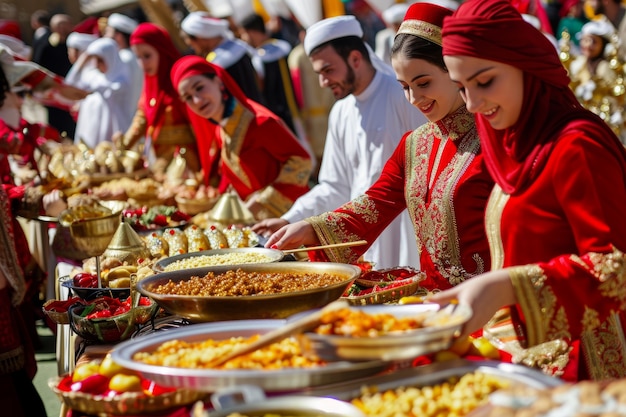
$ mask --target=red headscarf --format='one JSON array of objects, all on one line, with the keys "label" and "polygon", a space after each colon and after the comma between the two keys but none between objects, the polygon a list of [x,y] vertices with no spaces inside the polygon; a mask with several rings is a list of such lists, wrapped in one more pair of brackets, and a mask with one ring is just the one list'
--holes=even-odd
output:
[{"label": "red headscarf", "polygon": [[526,22],[508,0],[469,0],[460,6],[453,16],[445,18],[443,30],[443,55],[469,56],[504,63],[520,69],[524,72],[524,95],[521,113],[515,125],[503,130],[495,130],[482,115],[476,114],[476,121],[487,166],[494,179],[506,193],[512,194],[524,190],[544,167],[554,143],[564,131],[578,130],[594,138],[617,153],[624,151],[617,138],[607,125],[597,116],[583,109],[569,87],[570,80],[552,44],[542,33]]},{"label": "red headscarf", "polygon": [[195,75],[212,74],[216,74],[222,81],[227,91],[235,97],[235,99],[245,106],[251,109],[251,107],[248,103],[248,98],[228,72],[220,66],[210,63],[205,59],[195,55],[193,56],[185,56],[175,63],[171,71],[171,84],[177,89],[180,82],[185,79]]},{"label": "red headscarf", "polygon": [[[243,92],[238,85],[226,70],[219,66],[211,63],[198,56],[192,55],[188,56],[184,56],[175,63],[171,71],[171,83],[176,90],[181,81],[195,75],[214,74],[221,79],[226,90],[242,105],[251,110],[252,106],[249,102],[251,101]],[[209,184],[209,179],[213,172],[217,161],[217,155],[214,155],[216,143],[213,141],[219,141],[219,127],[208,120],[196,114],[189,108],[189,117],[192,123],[196,136],[200,158],[204,171],[205,183]]]},{"label": "red headscarf", "polygon": [[[186,120],[184,105],[180,100],[176,91],[170,82],[169,76],[171,68],[177,60],[182,56],[174,45],[169,34],[160,26],[150,23],[140,23],[130,36],[130,45],[147,44],[155,48],[159,55],[158,70],[156,75],[144,75],[143,100],[144,98],[144,111],[147,120],[148,126],[156,126],[162,122],[162,115],[164,110],[168,105],[172,105],[175,120]],[[154,105],[150,105],[151,99],[154,99]]]}]

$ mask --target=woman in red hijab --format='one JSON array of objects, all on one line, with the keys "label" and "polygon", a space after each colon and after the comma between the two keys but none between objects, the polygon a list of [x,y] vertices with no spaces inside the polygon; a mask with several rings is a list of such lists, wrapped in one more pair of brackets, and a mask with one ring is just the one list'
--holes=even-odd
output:
[{"label": "woman in red hijab", "polygon": [[146,152],[153,151],[155,157],[166,163],[170,162],[175,155],[181,154],[187,162],[187,167],[194,172],[199,171],[200,167],[195,138],[190,126],[188,115],[184,106],[170,82],[169,75],[172,66],[181,55],[174,45],[168,33],[161,27],[151,23],[141,23],[131,35],[130,40],[131,47],[137,57],[144,72],[144,88],[138,104],[138,108],[131,126],[121,139],[121,147],[128,149],[134,146],[142,137],[146,136]]},{"label": "woman in red hijab", "polygon": [[446,302],[453,298],[473,306],[475,315],[465,330],[473,331],[486,323],[500,307],[512,306],[513,317],[521,317],[514,327],[524,330],[524,339],[504,347],[514,354],[513,360],[539,365],[547,372],[569,379],[601,379],[626,376],[626,296],[623,288],[626,283],[626,162],[626,151],[609,127],[597,116],[581,107],[568,85],[569,79],[552,45],[541,33],[525,22],[507,0],[469,0],[443,23],[443,53],[451,78],[458,83],[468,109],[475,114],[487,166],[496,182],[487,208],[486,223],[492,256],[492,271],[433,297],[434,301]]},{"label": "woman in red hijab", "polygon": [[[221,176],[219,191],[224,192],[231,185],[257,219],[280,216],[286,212],[297,198],[308,191],[308,183],[312,164],[309,155],[281,119],[265,107],[246,97],[233,79],[224,69],[197,56],[186,56],[177,61],[171,72],[171,81],[178,91],[182,99],[193,113],[191,120],[198,139],[202,164],[207,184],[214,175]],[[213,147],[221,149],[219,155],[207,152]]]}]

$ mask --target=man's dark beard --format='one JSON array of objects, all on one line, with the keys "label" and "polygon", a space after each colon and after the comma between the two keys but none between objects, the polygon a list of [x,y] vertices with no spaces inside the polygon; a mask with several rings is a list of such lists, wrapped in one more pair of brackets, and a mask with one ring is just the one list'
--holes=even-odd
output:
[{"label": "man's dark beard", "polygon": [[346,61],[347,69],[347,74],[345,78],[342,83],[342,87],[344,87],[344,93],[341,97],[337,97],[337,99],[342,99],[353,93],[355,89],[355,82],[356,76],[354,71]]}]

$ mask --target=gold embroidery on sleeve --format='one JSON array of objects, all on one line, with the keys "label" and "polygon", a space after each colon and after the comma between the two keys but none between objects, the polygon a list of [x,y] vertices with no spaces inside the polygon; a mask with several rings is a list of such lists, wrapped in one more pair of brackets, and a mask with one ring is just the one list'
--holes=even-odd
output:
[{"label": "gold embroidery on sleeve", "polygon": [[[472,258],[475,262],[475,267],[470,271],[466,270],[461,261],[461,254],[454,202],[454,193],[459,182],[479,151],[480,147],[478,136],[473,130],[473,121],[470,113],[463,107],[453,114],[436,123],[429,123],[413,131],[407,139],[405,176],[406,180],[405,195],[408,210],[415,227],[418,245],[427,251],[441,275],[452,285],[456,285],[468,278],[484,272],[484,263],[479,254],[473,254]],[[429,157],[434,151],[432,137],[441,138],[440,149],[458,141],[457,150],[453,158],[448,161],[440,173],[435,172],[429,173]],[[437,178],[430,189],[427,178]]]}]

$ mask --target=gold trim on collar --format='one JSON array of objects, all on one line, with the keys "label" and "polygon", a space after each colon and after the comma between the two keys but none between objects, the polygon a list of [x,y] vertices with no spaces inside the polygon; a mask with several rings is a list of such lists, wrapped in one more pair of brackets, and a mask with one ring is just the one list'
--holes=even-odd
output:
[{"label": "gold trim on collar", "polygon": [[416,20],[407,20],[403,21],[397,33],[398,34],[404,33],[420,37],[436,44],[442,47],[442,33],[441,28],[433,24],[424,21]]}]

